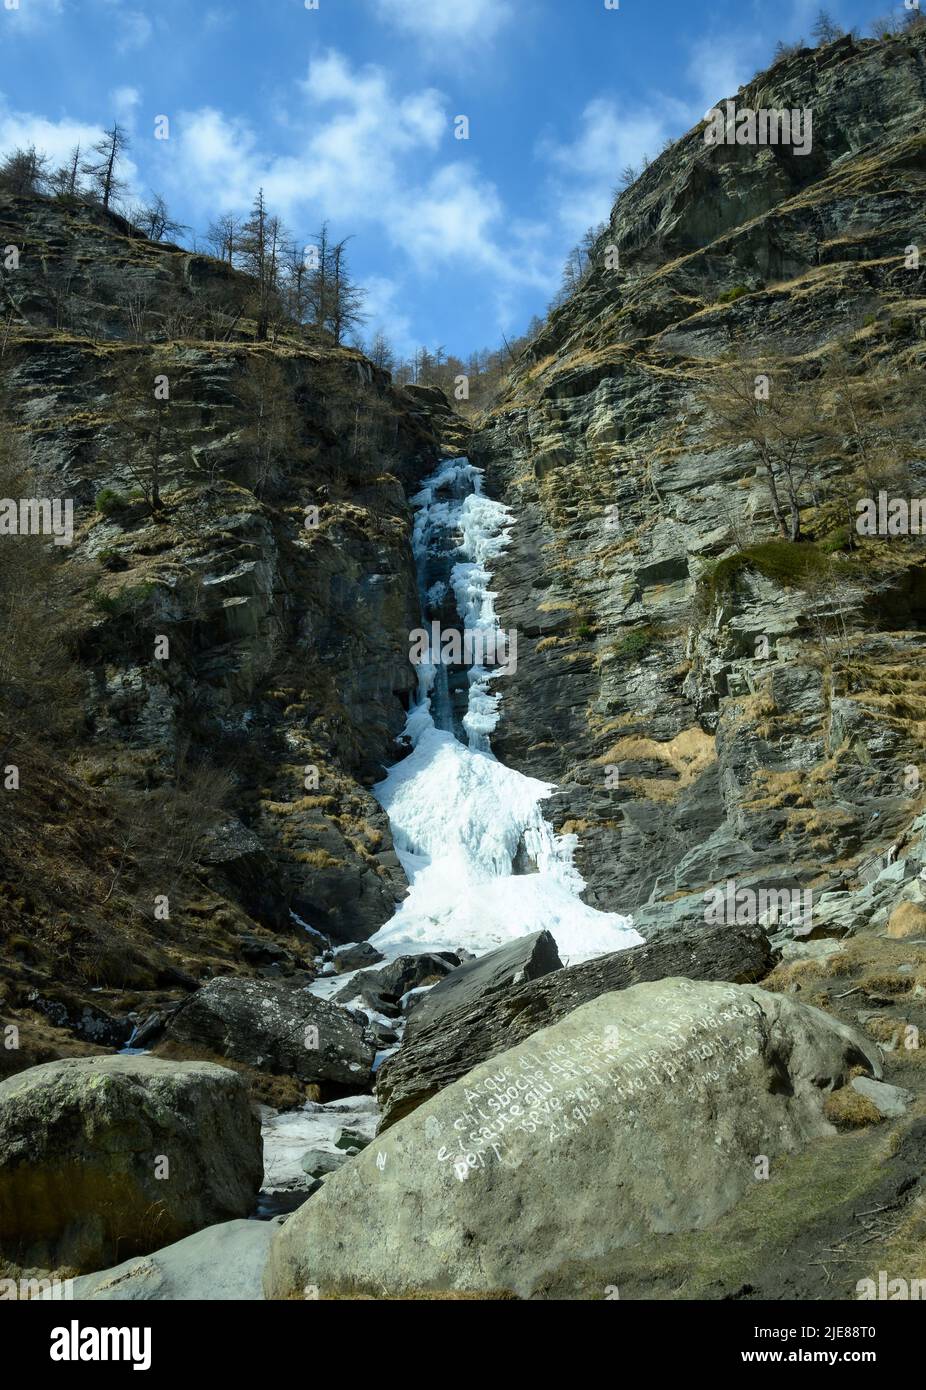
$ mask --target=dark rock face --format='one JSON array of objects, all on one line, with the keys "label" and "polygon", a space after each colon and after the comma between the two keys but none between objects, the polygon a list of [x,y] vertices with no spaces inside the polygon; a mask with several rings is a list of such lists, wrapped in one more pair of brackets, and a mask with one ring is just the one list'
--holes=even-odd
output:
[{"label": "dark rock face", "polygon": [[386,1129],[435,1094],[469,1072],[473,1067],[561,1020],[579,1006],[610,992],[675,976],[695,980],[743,983],[763,978],[774,960],[767,936],[759,928],[726,926],[709,928],[702,925],[697,930],[670,932],[655,942],[546,974],[531,981],[472,996],[466,990],[459,1008],[443,1010],[435,1019],[414,1027],[398,1052],[385,1062],[377,1074],[376,1095],[384,1111],[380,1129]]},{"label": "dark rock face", "polygon": [[[315,339],[299,325],[281,325],[274,344],[255,343],[246,304],[253,289],[246,276],[179,248],[147,241],[122,219],[92,208],[3,193],[0,197],[0,243],[20,248],[16,303],[0,364],[5,440],[21,434],[49,495],[74,500],[74,544],[61,557],[74,604],[68,623],[79,699],[73,740],[76,775],[49,757],[30,776],[30,793],[4,842],[4,879],[18,885],[6,925],[28,943],[28,959],[0,953],[0,997],[23,1045],[0,1060],[0,1072],[94,1037],[81,1023],[84,1008],[118,1013],[117,999],[93,994],[92,987],[148,995],[139,1008],[156,1011],[199,980],[227,972],[231,960],[256,973],[275,967],[266,950],[241,952],[240,941],[268,929],[282,937],[281,970],[308,968],[317,949],[289,913],[337,942],[363,941],[387,921],[407,889],[383,813],[369,789],[391,761],[417,679],[408,655],[408,634],[418,624],[419,598],[410,547],[408,495],[435,464],[450,406],[439,394],[405,393],[358,352]],[[170,892],[170,928],[152,919],[152,900],[175,874],[157,866],[150,889],[143,861],[172,830],[170,813],[142,822],[153,795],[183,784],[183,769],[204,769],[224,787],[215,807],[201,793],[194,875]],[[137,472],[145,452],[126,413],[127,372],[149,370],[171,381],[157,515],[141,496]],[[56,998],[54,986],[69,990],[60,1023],[35,1016],[29,997]],[[54,872],[35,860],[35,833],[59,826]],[[275,435],[261,440],[254,430],[261,403],[272,402]],[[171,644],[167,660],[151,660],[157,634]],[[116,851],[125,821],[129,852]]]},{"label": "dark rock face", "polygon": [[177,1063],[146,1057],[67,1059],[34,1068],[0,1082],[0,1254],[27,1267],[68,1268],[84,1272],[107,1267],[122,1256],[147,1253],[215,1223],[251,1214],[263,1174],[261,1130],[240,1077],[226,1068],[206,1063]]},{"label": "dark rock face", "polygon": [[257,1070],[295,1078],[307,1084],[319,1084],[334,1090],[361,1090],[367,1086],[374,1054],[363,1025],[344,1009],[315,997],[305,988],[281,982],[236,979],[211,980],[172,1016],[165,1032],[169,1041],[187,1048],[200,1048],[207,1054],[227,1057]]},{"label": "dark rock face", "polygon": [[38,991],[32,991],[27,997],[28,1005],[46,1018],[56,1027],[66,1028],[79,1038],[102,1047],[118,1047],[126,1042],[132,1031],[132,1023],[127,1019],[116,1019],[97,1009],[87,1005],[78,1008],[67,1004],[60,999],[43,997]]},{"label": "dark rock face", "polygon": [[509,945],[480,958],[470,961],[453,970],[416,1002],[412,1003],[405,1034],[406,1040],[416,1035],[421,1028],[434,1025],[442,1018],[451,1016],[471,1005],[485,1004],[492,994],[509,986],[537,979],[562,968],[555,940],[547,930],[518,939]]},{"label": "dark rock face", "polygon": [[[916,763],[926,617],[926,558],[921,537],[899,538],[850,552],[850,579],[826,580],[828,557],[845,545],[846,505],[834,500],[862,450],[836,394],[823,398],[847,431],[813,466],[800,496],[806,547],[819,546],[817,577],[791,583],[747,564],[722,594],[711,583],[716,563],[778,535],[764,472],[753,450],[717,442],[711,432],[702,392],[738,362],[762,355],[774,365],[800,358],[804,388],[831,371],[841,352],[856,383],[904,372],[913,396],[922,374],[924,263],[907,265],[904,248],[926,245],[922,112],[926,95],[926,32],[922,28],[886,42],[844,40],[776,64],[735,96],[738,108],[813,107],[815,145],[807,158],[782,147],[707,146],[700,126],[663,152],[618,200],[579,289],[549,319],[517,364],[503,396],[473,439],[469,455],[487,470],[490,492],[514,509],[511,543],[494,570],[500,623],[519,632],[518,671],[506,679],[496,751],[501,760],[560,787],[547,805],[554,825],[579,834],[577,861],[596,907],[643,912],[648,926],[676,901],[736,874],[825,888],[834,864],[843,872],[893,843],[919,807],[904,785],[903,767]],[[923,458],[922,416],[901,427],[904,462]],[[914,470],[903,495],[926,495],[926,479]]]}]

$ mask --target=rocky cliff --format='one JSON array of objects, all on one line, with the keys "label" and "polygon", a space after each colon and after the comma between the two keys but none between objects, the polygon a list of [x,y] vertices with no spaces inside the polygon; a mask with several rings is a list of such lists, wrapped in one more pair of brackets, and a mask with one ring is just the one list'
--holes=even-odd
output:
[{"label": "rocky cliff", "polygon": [[[555,824],[580,836],[578,859],[594,905],[636,912],[642,932],[704,917],[703,892],[718,882],[813,889],[822,920],[865,875],[879,871],[921,807],[926,554],[921,536],[857,537],[854,502],[891,485],[909,497],[925,495],[923,383],[926,222],[926,34],[921,30],[883,42],[843,40],[779,62],[734,96],[737,109],[812,108],[813,150],[706,143],[704,123],[662,153],[619,198],[578,291],[554,312],[524,355],[470,450],[518,521],[496,575],[501,621],[521,634],[518,671],[507,683],[496,752],[516,767],[559,784]],[[755,422],[724,430],[724,390],[740,376],[764,376],[792,462],[775,469],[779,491],[795,481],[798,543],[779,526]]]},{"label": "rocky cliff", "polygon": [[2,764],[15,770],[0,804],[4,819],[0,925],[0,1004],[21,1029],[20,1048],[0,1050],[7,1070],[80,1046],[124,1043],[132,1021],[214,974],[291,971],[312,961],[314,941],[289,913],[336,940],[364,939],[390,916],[406,885],[371,785],[390,761],[415,681],[407,646],[419,612],[406,496],[439,456],[439,421],[449,413],[439,393],[398,390],[358,352],[333,346],[285,322],[269,344],[256,341],[249,280],[214,260],[144,239],[126,223],[82,203],[1,197],[0,244],[18,252],[2,276],[3,494],[73,499],[74,543],[57,549],[23,536],[6,541],[20,580],[5,574]]},{"label": "rocky cliff", "polygon": [[[926,499],[922,250],[926,247],[926,35],[921,28],[877,42],[842,41],[787,57],[736,95],[737,108],[812,111],[812,149],[707,143],[703,125],[667,149],[619,199],[576,293],[549,316],[472,439],[435,388],[398,389],[366,359],[284,319],[260,342],[252,282],[212,259],[145,240],[128,224],[81,203],[0,197],[0,494],[74,501],[74,535],[60,548],[15,534],[1,499],[0,594],[0,1072],[24,1073],[0,1084],[0,1172],[11,1217],[0,1264],[97,1272],[89,1297],[469,1298],[855,1299],[890,1269],[906,1290],[922,1276],[926,1134],[926,799],[923,795],[925,549],[920,525],[858,527],[858,503]],[[486,470],[486,491],[512,508],[510,542],[474,591],[520,639],[492,748],[510,767],[557,785],[550,816],[574,841],[590,904],[633,916],[646,942],[577,964],[543,931],[469,962],[413,933],[389,961],[369,941],[406,890],[385,815],[369,789],[395,752],[415,680],[407,642],[421,615],[408,501],[442,454],[466,452]],[[481,918],[497,875],[563,925],[524,832],[498,837],[493,876],[454,878]],[[439,550],[418,544],[422,586],[448,626],[461,618],[445,584],[464,499],[437,498]],[[151,1229],[151,1164],[170,1144],[204,1181],[178,1187],[162,1228]],[[463,778],[467,813],[446,837],[490,838],[496,800]],[[258,1240],[239,1214],[268,1215],[282,1194],[299,1211]],[[807,919],[754,910],[781,891],[813,903]],[[133,1156],[116,1204],[98,1153]],[[264,1112],[262,1165],[242,1080],[277,1109]],[[73,1059],[125,1046],[159,1056]],[[429,835],[445,790],[425,795]]]},{"label": "rocky cliff", "polygon": [[[703,125],[669,147],[618,200],[578,291],[548,318],[469,447],[517,522],[494,579],[502,624],[519,631],[519,669],[506,680],[496,753],[517,769],[556,783],[553,823],[576,837],[591,904],[636,915],[644,934],[704,918],[704,891],[719,883],[812,890],[817,922],[855,912],[853,892],[894,858],[923,802],[919,767],[926,696],[920,671],[926,566],[921,536],[857,537],[852,500],[893,482],[926,495],[923,410],[924,36],[922,29],[881,42],[840,42],[783,60],[735,96],[738,107],[812,109],[813,149],[706,144]],[[415,682],[406,644],[419,615],[406,500],[441,451],[463,451],[465,428],[433,388],[398,389],[363,357],[282,322],[270,343],[257,342],[251,281],[216,260],[142,238],[129,224],[82,203],[5,195],[0,202],[0,245],[18,253],[2,278],[3,470],[23,494],[74,499],[75,542],[13,586],[4,662],[3,764],[19,782],[4,798],[3,1002],[36,1045],[2,1053],[7,1069],[72,1048],[123,1043],[132,1023],[217,973],[287,973],[312,964],[316,941],[291,914],[338,941],[365,939],[389,918],[406,885],[371,785],[390,761]],[[764,373],[785,412],[795,501],[787,535],[756,434],[722,428],[724,383],[740,371]]]}]

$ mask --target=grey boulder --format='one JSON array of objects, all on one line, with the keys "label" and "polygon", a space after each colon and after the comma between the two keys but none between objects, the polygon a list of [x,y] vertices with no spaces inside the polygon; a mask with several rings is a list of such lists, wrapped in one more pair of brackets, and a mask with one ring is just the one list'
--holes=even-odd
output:
[{"label": "grey boulder", "polygon": [[766,934],[757,926],[703,926],[699,928],[668,933],[652,942],[559,970],[525,982],[498,987],[481,996],[465,988],[459,1006],[445,1009],[432,1020],[412,1012],[403,1045],[377,1072],[376,1093],[384,1114],[380,1126],[383,1130],[476,1065],[563,1018],[579,1006],[607,992],[674,975],[691,979],[745,982],[758,980],[772,968],[773,956]]},{"label": "grey boulder", "polygon": [[852,1078],[852,1088],[871,1102],[884,1118],[898,1118],[906,1114],[910,1106],[916,1098],[914,1094],[908,1090],[862,1076]]},{"label": "grey boulder", "polygon": [[342,1007],[317,998],[306,988],[283,982],[231,977],[208,981],[174,1014],[165,1033],[170,1041],[223,1056],[261,1071],[298,1078],[302,1082],[359,1090],[368,1084],[375,1051],[362,1023]]},{"label": "grey boulder", "polygon": [[[719,1219],[755,1183],[757,1160],[775,1158],[834,1131],[823,1115],[824,1095],[842,1085],[856,1064],[881,1073],[873,1045],[824,1013],[760,988],[672,979],[601,996],[525,1042],[480,1065],[400,1122],[341,1170],[281,1228],[272,1245],[264,1282],[267,1298],[298,1298],[310,1286],[323,1298],[363,1295],[398,1298],[448,1291],[527,1298],[541,1293],[548,1277],[566,1278],[579,1297],[601,1296],[600,1272],[617,1251],[655,1234],[700,1229]],[[597,1294],[582,1285],[592,1267]]]},{"label": "grey boulder", "polygon": [[0,1083],[0,1254],[18,1265],[83,1272],[103,1268],[128,1255],[149,1252],[217,1222],[248,1215],[255,1206],[264,1168],[259,1118],[253,1113],[243,1079],[231,1070],[211,1063],[166,1061],[147,1056],[116,1056],[64,1059],[26,1070]]},{"label": "grey boulder", "polygon": [[78,1301],[257,1301],[263,1300],[262,1274],[271,1242],[279,1226],[279,1221],[238,1220],[210,1227],[153,1254],[128,1261],[114,1268],[75,1279],[71,1296]]},{"label": "grey boulder", "polygon": [[455,1010],[483,1000],[494,991],[543,977],[563,968],[554,937],[549,931],[542,931],[522,937],[487,955],[469,961],[446,975],[413,1005],[409,1014],[405,1038],[412,1037],[424,1025],[431,1025]]}]

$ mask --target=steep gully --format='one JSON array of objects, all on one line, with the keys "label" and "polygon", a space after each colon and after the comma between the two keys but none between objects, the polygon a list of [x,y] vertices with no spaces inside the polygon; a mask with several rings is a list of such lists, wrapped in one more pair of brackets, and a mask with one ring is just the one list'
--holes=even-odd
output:
[{"label": "steep gully", "polygon": [[[577,837],[555,833],[542,814],[542,804],[556,788],[504,766],[491,752],[491,737],[503,713],[500,670],[476,666],[456,670],[434,660],[419,664],[419,690],[400,740],[410,751],[374,790],[390,821],[394,844],[410,884],[408,897],[370,942],[385,958],[379,968],[398,957],[440,951],[482,955],[520,936],[546,929],[555,936],[561,959],[567,965],[642,943],[627,916],[595,910],[580,899],[585,883],[572,861]],[[443,461],[412,499],[415,515],[412,543],[419,585],[423,623],[485,634],[484,651],[497,627],[490,565],[506,546],[515,521],[509,508],[484,496],[482,471],[463,457]],[[304,1153],[308,1147],[338,1156],[336,1141],[345,1122],[369,1140],[376,1131],[380,1108],[371,1096],[354,1096],[325,1105],[309,1102],[297,1111],[264,1114],[265,1179],[259,1214],[267,1217],[290,1210],[305,1199]],[[342,998],[356,972],[321,974],[309,988],[320,998]],[[361,997],[349,1002],[374,1022],[403,1030],[395,1021],[377,1017]],[[378,1054],[374,1070],[396,1049],[391,1046]]]},{"label": "steep gully", "polygon": [[[417,952],[462,949],[478,956],[525,934],[545,929],[553,933],[564,961],[574,962],[641,943],[628,918],[591,908],[580,899],[585,884],[573,862],[576,836],[556,834],[542,815],[542,803],[556,788],[504,766],[491,751],[491,737],[501,716],[503,671],[476,665],[454,673],[432,648],[419,667],[419,690],[403,736],[411,751],[374,790],[390,819],[394,842],[410,885],[410,893],[389,922],[370,941],[388,959]],[[492,651],[498,627],[491,584],[491,563],[507,545],[514,521],[509,508],[483,495],[481,470],[462,457],[443,461],[412,500],[416,515],[412,540],[426,630],[456,626],[470,634],[483,634],[483,648]]]}]

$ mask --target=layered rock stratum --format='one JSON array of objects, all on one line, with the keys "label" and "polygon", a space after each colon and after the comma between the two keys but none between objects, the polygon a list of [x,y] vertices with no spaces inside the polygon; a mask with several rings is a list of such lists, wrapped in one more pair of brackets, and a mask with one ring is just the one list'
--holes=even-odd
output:
[{"label": "layered rock stratum", "polygon": [[[922,537],[865,540],[849,535],[845,491],[853,505],[879,478],[855,476],[867,450],[889,474],[884,438],[874,447],[878,411],[905,413],[899,447],[915,497],[925,493],[923,385],[925,269],[912,250],[926,246],[926,138],[923,131],[925,34],[921,31],[886,42],[840,42],[781,61],[731,97],[739,108],[812,108],[814,149],[804,157],[783,146],[706,145],[703,124],[672,145],[619,197],[579,290],[555,311],[514,370],[501,399],[474,438],[470,452],[519,519],[496,573],[500,622],[520,632],[519,666],[508,683],[496,750],[505,761],[559,785],[555,824],[580,835],[578,859],[594,905],[636,912],[642,932],[703,914],[703,891],[731,877],[743,885],[838,890],[903,837],[922,802],[921,782],[906,775],[922,755],[925,570]],[[765,474],[747,440],[717,442],[704,395],[748,361],[770,376],[770,390],[790,393],[795,413],[813,402],[820,434],[805,426],[801,453],[803,545],[790,548],[776,526]]]}]

